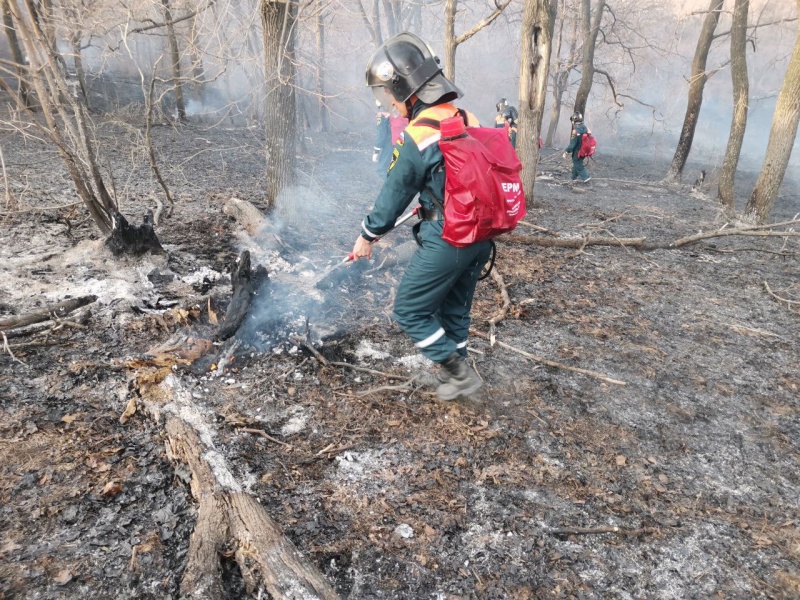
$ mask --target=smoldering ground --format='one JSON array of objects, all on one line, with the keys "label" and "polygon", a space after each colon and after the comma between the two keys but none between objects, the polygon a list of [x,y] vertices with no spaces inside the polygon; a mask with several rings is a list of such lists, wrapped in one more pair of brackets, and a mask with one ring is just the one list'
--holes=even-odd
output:
[{"label": "smoldering ground", "polygon": [[[271,278],[258,303],[265,348],[221,374],[176,374],[209,423],[214,443],[244,490],[255,495],[295,545],[322,570],[344,598],[696,597],[789,598],[796,595],[798,580],[798,319],[795,307],[770,295],[798,300],[796,243],[793,239],[715,239],[684,249],[641,253],[621,248],[588,247],[578,251],[501,242],[497,266],[512,302],[507,318],[496,328],[499,343],[626,382],[625,387],[536,363],[474,335],[469,354],[487,386],[472,404],[445,404],[407,382],[425,364],[387,314],[401,269],[378,269],[313,296],[313,279],[348,252],[380,184],[369,161],[370,137],[317,136],[299,165],[306,175],[296,205],[279,207],[278,241],[254,243]],[[206,306],[210,297],[222,307],[231,294],[225,270],[250,243],[221,206],[233,195],[263,207],[257,193],[243,183],[258,180],[263,157],[241,144],[227,144],[231,132],[158,131],[157,142],[190,159],[180,168],[188,185],[159,233],[169,253],[162,263],[176,278],[149,281],[150,265],[77,250],[97,236],[86,217],[71,219],[72,229],[47,210],[32,220],[16,216],[5,230],[4,258],[4,311],[26,312],[43,292],[67,293],[89,281],[129,280],[125,302],[96,302],[80,329],[66,326],[23,342],[2,357],[0,449],[1,590],[20,598],[177,596],[196,510],[183,474],[168,464],[159,427],[140,411],[121,425],[134,373],[119,366],[121,357],[138,357],[193,325],[173,321],[169,310],[148,308],[164,297],[184,307]],[[567,237],[589,233],[667,241],[718,225],[719,213],[707,192],[646,184],[647,177],[666,165],[601,155],[592,165],[595,187],[585,192],[562,185],[567,169],[555,155],[542,163],[552,178],[539,180],[529,221]],[[25,198],[48,206],[63,176],[27,156],[36,149],[16,146],[5,161],[31,163],[42,192]],[[304,332],[306,317],[314,338],[315,323],[333,323],[336,332],[314,347],[328,360],[359,368],[324,366],[301,345],[281,337]],[[473,313],[478,334],[503,303],[489,279],[479,286]],[[208,136],[221,135],[227,177],[216,176],[217,158],[199,152]],[[246,597],[241,577],[231,560],[222,558],[228,597]],[[796,188],[788,185],[778,198],[776,220],[798,213]],[[102,128],[109,149],[120,141],[112,126]],[[379,243],[410,242],[407,230]],[[260,430],[279,442],[244,430]]]}]

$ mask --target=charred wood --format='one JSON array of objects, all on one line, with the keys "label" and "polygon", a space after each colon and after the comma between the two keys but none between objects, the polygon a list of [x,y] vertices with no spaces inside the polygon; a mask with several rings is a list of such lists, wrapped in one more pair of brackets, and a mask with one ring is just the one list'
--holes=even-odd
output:
[{"label": "charred wood", "polygon": [[216,449],[202,422],[201,411],[193,402],[189,393],[174,376],[169,375],[159,383],[139,381],[139,390],[145,400],[146,409],[156,421],[164,423],[168,441],[169,460],[186,466],[191,471],[190,490],[198,505],[197,521],[191,537],[186,567],[181,583],[181,592],[184,597],[219,599],[226,597],[222,586],[220,555],[231,546],[250,594],[263,587],[276,600],[302,597],[311,600],[336,600],[338,595],[320,571],[300,553],[256,499],[242,490]]},{"label": "charred wood", "polygon": [[110,235],[106,240],[106,245],[115,256],[120,256],[125,254],[139,256],[149,252],[157,254],[165,253],[154,230],[153,212],[148,212],[140,226],[131,225],[119,211],[112,211],[112,230]]},{"label": "charred wood", "polygon": [[223,322],[215,335],[216,340],[225,340],[233,336],[237,331],[247,315],[252,299],[260,284],[268,276],[265,268],[259,266],[254,273],[251,269],[250,253],[244,250],[236,262],[231,275],[232,285],[232,297]]}]

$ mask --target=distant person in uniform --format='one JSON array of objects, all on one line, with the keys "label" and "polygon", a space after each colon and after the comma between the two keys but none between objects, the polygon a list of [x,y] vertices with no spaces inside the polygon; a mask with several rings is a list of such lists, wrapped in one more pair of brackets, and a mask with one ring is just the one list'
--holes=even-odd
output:
[{"label": "distant person in uniform", "polygon": [[581,147],[583,135],[589,131],[584,123],[584,119],[582,113],[575,111],[570,118],[572,125],[571,139],[563,154],[565,160],[571,153],[572,161],[571,181],[579,179],[585,183],[589,182],[591,178],[585,166],[585,157],[578,157]]},{"label": "distant person in uniform", "polygon": [[378,175],[385,178],[388,174],[388,169],[392,159],[393,148],[408,123],[408,119],[397,114],[395,109],[391,108],[391,112],[384,109],[380,102],[376,100],[377,111],[376,116],[376,136],[373,150],[372,161],[377,164]]},{"label": "distant person in uniform", "polygon": [[509,105],[506,98],[501,98],[496,105],[497,113],[495,120],[495,128],[505,127],[506,128],[513,147],[515,148],[518,128],[517,123],[519,116],[516,108]]}]

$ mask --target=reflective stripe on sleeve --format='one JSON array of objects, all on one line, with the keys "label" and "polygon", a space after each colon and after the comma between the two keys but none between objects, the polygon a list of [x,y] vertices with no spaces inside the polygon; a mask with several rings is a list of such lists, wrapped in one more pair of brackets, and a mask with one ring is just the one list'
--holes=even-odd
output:
[{"label": "reflective stripe on sleeve", "polygon": [[434,334],[425,339],[421,341],[416,343],[415,346],[419,348],[425,348],[431,345],[443,336],[445,335],[444,329],[440,327]]},{"label": "reflective stripe on sleeve", "polygon": [[378,235],[372,232],[368,229],[366,228],[365,221],[362,221],[362,228],[365,233],[371,238],[375,238],[379,237]]}]

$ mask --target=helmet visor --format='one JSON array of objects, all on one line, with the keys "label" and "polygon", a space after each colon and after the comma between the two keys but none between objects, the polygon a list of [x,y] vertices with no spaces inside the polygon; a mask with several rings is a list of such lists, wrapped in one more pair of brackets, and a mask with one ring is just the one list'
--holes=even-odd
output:
[{"label": "helmet visor", "polygon": [[392,105],[395,99],[394,98],[387,87],[381,86],[372,86],[371,89],[377,103],[379,103],[383,108],[388,110]]}]

